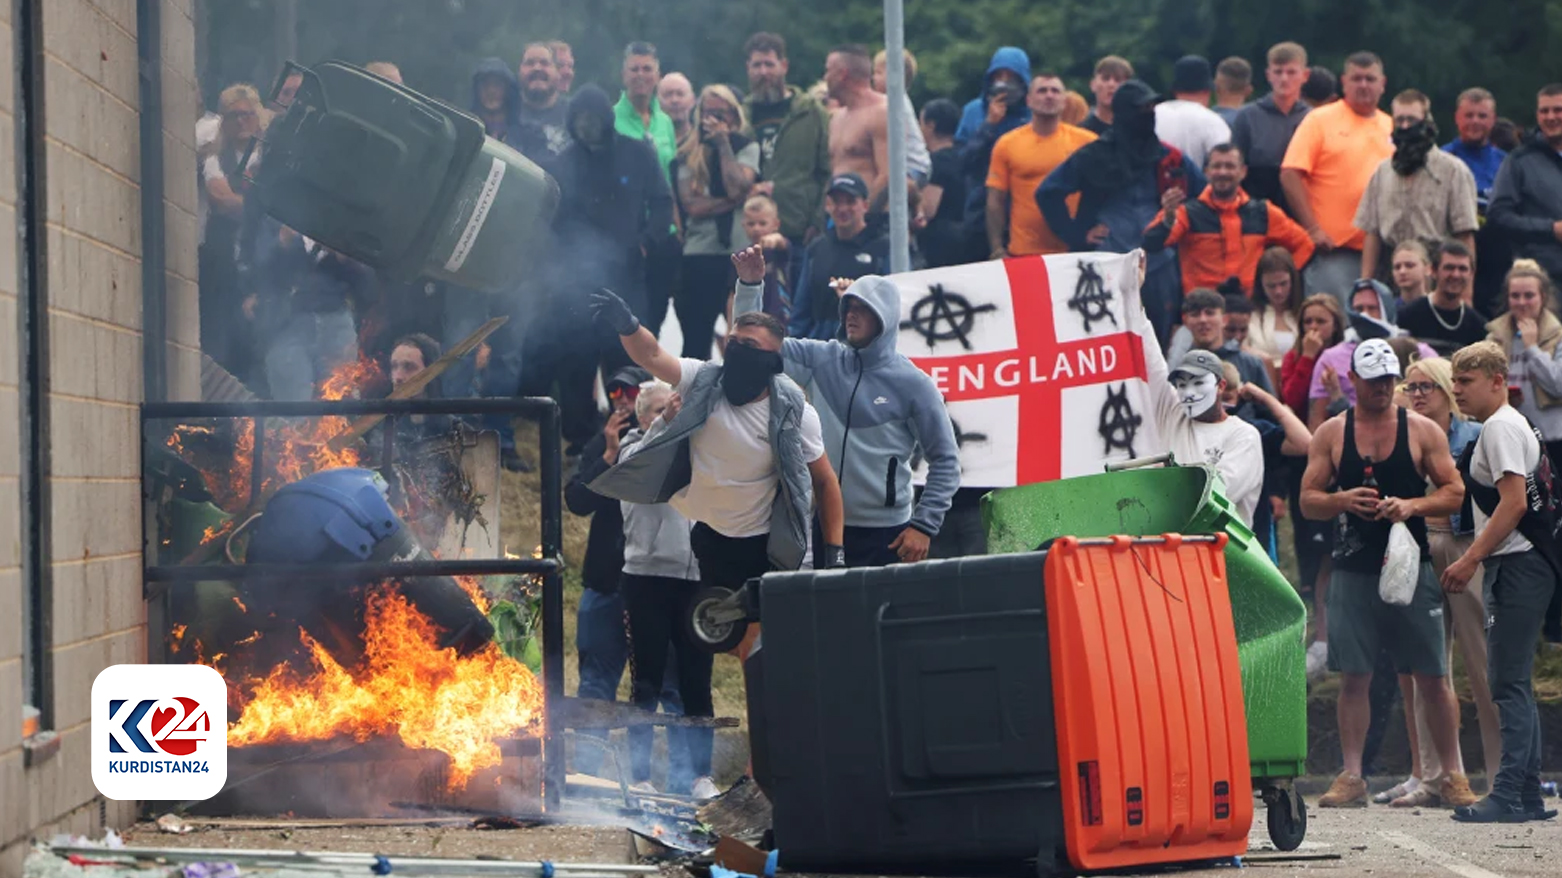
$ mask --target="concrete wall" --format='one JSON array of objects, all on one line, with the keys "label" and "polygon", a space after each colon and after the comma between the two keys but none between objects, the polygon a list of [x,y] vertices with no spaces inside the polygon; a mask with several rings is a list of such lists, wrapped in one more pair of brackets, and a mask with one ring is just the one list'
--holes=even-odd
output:
[{"label": "concrete wall", "polygon": [[[0,441],[0,876],[19,874],[29,839],[64,832],[98,835],[106,825],[123,826],[135,817],[136,803],[104,801],[89,778],[89,690],[95,675],[106,665],[145,660],[147,638],[139,572],[141,539],[137,404],[142,400],[141,207],[136,0],[48,0],[43,4],[44,90],[47,178],[44,182],[50,346],[52,600],[53,730],[60,734],[59,752],[35,765],[25,764],[20,711],[27,694],[22,672],[21,549],[17,420],[19,359],[17,351],[13,80],[19,63],[12,56],[10,4],[0,3],[0,211]],[[170,398],[198,397],[194,119],[198,113],[191,0],[161,0],[166,240]]]}]

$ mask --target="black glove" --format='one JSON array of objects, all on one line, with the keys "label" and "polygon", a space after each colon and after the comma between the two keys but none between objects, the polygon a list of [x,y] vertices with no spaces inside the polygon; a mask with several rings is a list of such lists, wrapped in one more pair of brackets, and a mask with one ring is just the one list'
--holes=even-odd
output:
[{"label": "black glove", "polygon": [[823,550],[823,558],[822,569],[838,569],[847,567],[843,547],[838,545],[824,545]]},{"label": "black glove", "polygon": [[610,290],[603,288],[589,295],[589,305],[594,321],[610,328],[620,336],[633,335],[640,327],[640,323],[626,303]]}]

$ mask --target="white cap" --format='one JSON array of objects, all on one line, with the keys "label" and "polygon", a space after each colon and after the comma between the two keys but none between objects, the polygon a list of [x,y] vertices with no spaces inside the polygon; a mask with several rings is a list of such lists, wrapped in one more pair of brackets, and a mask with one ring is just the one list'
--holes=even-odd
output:
[{"label": "white cap", "polygon": [[1385,377],[1400,378],[1401,374],[1398,358],[1388,343],[1381,339],[1370,339],[1360,343],[1353,352],[1351,369],[1354,374],[1366,380],[1372,380]]}]

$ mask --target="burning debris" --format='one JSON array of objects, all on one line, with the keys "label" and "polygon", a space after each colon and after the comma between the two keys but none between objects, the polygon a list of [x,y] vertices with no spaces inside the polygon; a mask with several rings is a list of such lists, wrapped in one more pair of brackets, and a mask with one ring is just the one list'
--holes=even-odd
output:
[{"label": "burning debris", "polygon": [[540,682],[525,665],[507,656],[492,643],[465,657],[434,645],[439,633],[427,617],[413,609],[403,596],[383,588],[370,597],[366,617],[365,654],[355,674],[342,667],[327,649],[301,631],[298,638],[310,652],[312,667],[304,676],[282,665],[261,681],[247,681],[248,699],[237,722],[230,726],[229,745],[239,747],[257,743],[325,741],[343,738],[397,737],[409,747],[442,751],[450,757],[450,784],[463,787],[476,770],[500,764],[498,740],[536,732],[542,718],[543,694]]},{"label": "burning debris", "polygon": [[[383,582],[253,577],[238,583],[202,582],[176,591],[168,649],[181,660],[207,664],[223,672],[230,684],[230,746],[262,753],[280,746],[333,752],[345,742],[396,742],[412,751],[433,751],[447,758],[437,773],[448,793],[477,783],[489,788],[503,781],[501,747],[542,734],[544,692],[529,658],[537,654],[537,590],[524,581],[506,582],[495,610],[506,634],[502,649],[487,615],[495,601],[477,578],[424,577]],[[243,418],[180,425],[169,434],[153,466],[164,476],[157,504],[160,554],[206,564],[224,555],[233,563],[342,563],[436,558],[421,546],[443,547],[454,558],[473,554],[467,538],[474,523],[497,546],[496,481],[485,482],[463,458],[482,445],[478,435],[458,424],[410,443],[397,428],[410,417],[379,425],[365,418],[323,417],[260,419]],[[325,400],[344,399],[378,376],[378,366],[366,359],[339,369],[321,387]],[[357,467],[376,464],[389,480]]]}]

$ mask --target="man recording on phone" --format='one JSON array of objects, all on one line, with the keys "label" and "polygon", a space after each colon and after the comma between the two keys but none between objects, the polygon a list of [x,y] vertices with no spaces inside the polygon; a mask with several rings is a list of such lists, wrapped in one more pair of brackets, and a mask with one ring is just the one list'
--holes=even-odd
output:
[{"label": "man recording on phone", "polygon": [[982,94],[966,103],[955,137],[955,146],[959,151],[967,195],[962,226],[968,261],[982,261],[989,255],[986,219],[986,184],[994,146],[1002,136],[1029,123],[1032,115],[1026,101],[1028,86],[1032,79],[1029,57],[1024,50],[1010,46],[998,49],[994,54],[984,79]]},{"label": "man recording on phone", "polygon": [[[1118,87],[1112,98],[1112,125],[1099,139],[1079,149],[1047,176],[1034,195],[1049,228],[1074,251],[1129,252],[1143,245],[1146,231],[1162,208],[1165,192],[1176,187],[1186,202],[1197,198],[1206,186],[1201,170],[1178,150],[1157,139],[1155,106],[1164,99],[1143,82],[1133,79]],[[1144,308],[1164,349],[1180,311],[1181,283],[1174,247],[1147,254],[1146,275],[1142,290]],[[1077,211],[1071,212],[1067,199],[1078,193]]]}]

